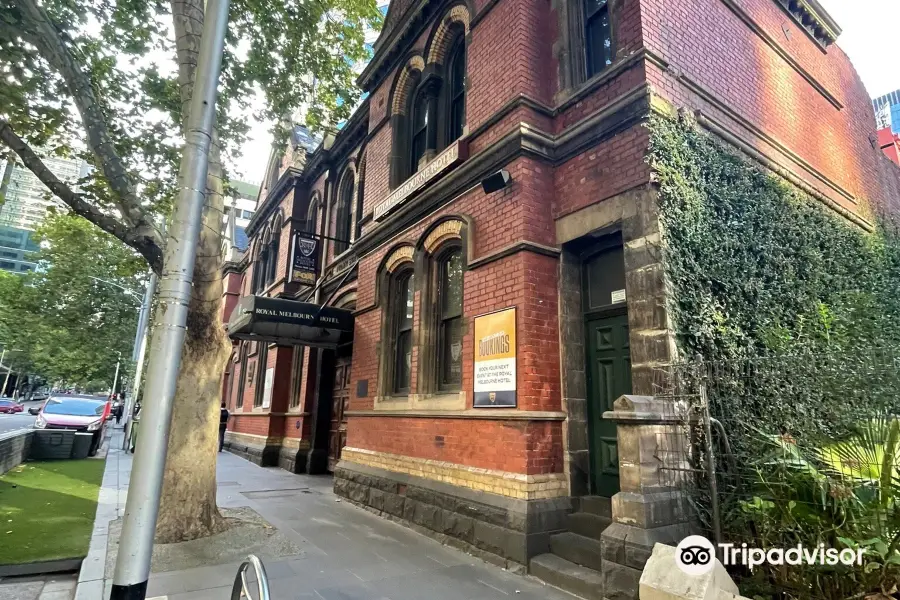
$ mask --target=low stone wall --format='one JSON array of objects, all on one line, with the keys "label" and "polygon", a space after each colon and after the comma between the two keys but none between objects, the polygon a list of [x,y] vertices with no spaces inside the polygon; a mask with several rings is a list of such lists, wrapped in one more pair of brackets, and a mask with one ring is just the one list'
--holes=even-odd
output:
[{"label": "low stone wall", "polygon": [[0,475],[19,465],[27,459],[31,450],[31,446],[34,430],[27,430],[0,435]]},{"label": "low stone wall", "polygon": [[260,466],[274,466],[279,465],[279,458],[282,446],[280,438],[269,438],[262,436],[226,431],[224,449]]},{"label": "low stone wall", "polygon": [[334,472],[334,493],[381,516],[400,523],[442,542],[514,571],[524,571],[530,557],[549,552],[549,536],[564,529],[565,516],[573,510],[571,498],[566,497],[526,500],[473,490],[415,476],[342,460]]}]

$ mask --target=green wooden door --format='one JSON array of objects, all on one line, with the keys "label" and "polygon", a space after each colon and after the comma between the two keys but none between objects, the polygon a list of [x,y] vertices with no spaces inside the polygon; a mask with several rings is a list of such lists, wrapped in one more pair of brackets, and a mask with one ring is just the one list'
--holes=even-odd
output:
[{"label": "green wooden door", "polygon": [[591,462],[591,492],[596,495],[611,496],[619,490],[616,424],[602,417],[604,411],[611,411],[615,400],[621,395],[631,393],[631,371],[627,315],[622,315],[587,319],[586,326],[588,381],[588,408]]}]

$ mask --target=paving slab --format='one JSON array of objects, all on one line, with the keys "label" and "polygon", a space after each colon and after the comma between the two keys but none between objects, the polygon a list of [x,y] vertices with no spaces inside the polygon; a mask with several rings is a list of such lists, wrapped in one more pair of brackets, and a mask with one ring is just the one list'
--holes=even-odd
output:
[{"label": "paving slab", "polygon": [[[217,501],[225,514],[235,509],[255,514],[290,545],[290,551],[280,556],[261,556],[269,579],[271,597],[277,600],[445,600],[570,600],[574,597],[530,578],[513,574],[345,502],[333,494],[331,476],[294,475],[278,468],[262,468],[233,454],[219,453]],[[223,600],[230,597],[232,584],[242,557],[234,555],[204,555],[201,560],[217,564],[192,564],[190,569],[173,563],[165,571],[155,563],[148,584],[148,597],[169,600]],[[98,548],[109,535],[107,567],[103,578],[80,583],[76,600],[106,600],[114,569],[115,539],[124,507],[132,456],[121,451],[121,441],[112,440],[103,484],[109,491],[103,495],[95,530]]]}]

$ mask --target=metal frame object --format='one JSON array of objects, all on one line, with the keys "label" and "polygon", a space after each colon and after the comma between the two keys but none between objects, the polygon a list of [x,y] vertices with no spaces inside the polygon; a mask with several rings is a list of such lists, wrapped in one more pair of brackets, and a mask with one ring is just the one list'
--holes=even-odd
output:
[{"label": "metal frame object", "polygon": [[[240,566],[234,580],[231,596],[231,600],[241,600],[245,598],[253,600],[270,600],[268,578],[263,564],[259,558],[251,554],[247,558]],[[258,597],[254,598],[250,593],[246,576],[249,567],[252,567],[257,577],[257,585]]]}]

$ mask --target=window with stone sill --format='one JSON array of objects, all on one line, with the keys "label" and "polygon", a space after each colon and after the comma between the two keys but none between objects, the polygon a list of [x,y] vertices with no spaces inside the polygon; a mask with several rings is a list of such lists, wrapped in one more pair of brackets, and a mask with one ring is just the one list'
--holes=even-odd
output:
[{"label": "window with stone sill", "polygon": [[248,348],[246,343],[242,343],[240,368],[241,378],[238,378],[237,385],[238,386],[236,404],[236,408],[243,408],[244,390],[246,386],[243,382],[245,378],[248,385],[252,378],[252,377],[246,375],[248,368],[248,360],[247,358]]},{"label": "window with stone sill", "polygon": [[253,404],[253,409],[261,408],[263,403],[264,389],[265,381],[264,381],[266,370],[268,350],[268,344],[261,344],[258,351],[257,362],[258,368],[255,369],[255,384]]},{"label": "window with stone sill", "polygon": [[437,282],[438,326],[437,330],[438,344],[438,370],[438,392],[461,390],[462,376],[462,340],[463,270],[462,249],[457,247],[449,250],[440,255],[437,262]]},{"label": "window with stone sill", "polygon": [[400,395],[409,393],[411,377],[412,340],[414,299],[414,290],[412,270],[408,269],[393,278],[392,303],[390,310],[394,311],[393,319],[394,363],[393,393]]},{"label": "window with stone sill", "polygon": [[289,411],[295,411],[299,409],[301,402],[302,387],[301,389],[304,354],[304,346],[293,346],[292,357],[292,378],[291,393],[289,405]]},{"label": "window with stone sill", "polygon": [[352,170],[346,169],[342,178],[337,200],[335,215],[335,228],[334,255],[337,256],[348,250],[352,229],[351,216],[354,193],[354,189],[355,179]]},{"label": "window with stone sill", "polygon": [[272,238],[269,244],[268,251],[268,261],[266,264],[266,269],[265,288],[267,288],[273,284],[277,275],[277,268],[279,253],[279,247],[281,231],[279,226],[272,233]]}]

